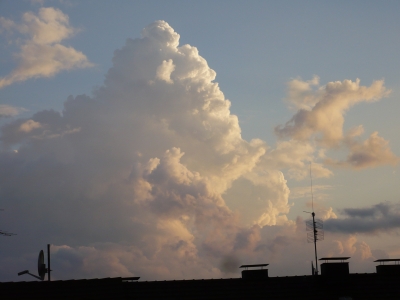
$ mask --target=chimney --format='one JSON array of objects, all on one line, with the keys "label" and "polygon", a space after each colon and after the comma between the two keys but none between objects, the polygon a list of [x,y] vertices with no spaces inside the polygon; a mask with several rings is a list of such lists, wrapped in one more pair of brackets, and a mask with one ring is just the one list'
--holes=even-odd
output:
[{"label": "chimney", "polygon": [[343,262],[351,257],[331,257],[329,258],[323,258],[319,259],[326,261],[320,265],[321,269],[321,275],[324,276],[332,276],[337,277],[349,275],[349,262]]},{"label": "chimney", "polygon": [[[379,275],[396,276],[400,276],[400,263],[399,265],[400,259],[379,259],[373,262],[379,262],[380,264],[376,266],[376,273]],[[385,265],[385,262],[394,262],[394,264]]]},{"label": "chimney", "polygon": [[[240,266],[240,268],[244,268],[246,269],[242,271],[242,279],[251,280],[264,280],[268,278],[268,269],[264,269],[264,267],[268,266],[270,264],[257,264],[253,265],[244,265]],[[260,267],[260,269],[247,270],[249,269],[247,268],[254,268],[256,267]]]}]

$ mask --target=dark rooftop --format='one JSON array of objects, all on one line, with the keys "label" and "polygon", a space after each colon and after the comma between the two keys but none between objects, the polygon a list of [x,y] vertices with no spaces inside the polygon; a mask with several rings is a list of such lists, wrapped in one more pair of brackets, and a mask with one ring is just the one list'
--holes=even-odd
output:
[{"label": "dark rooftop", "polygon": [[339,260],[344,261],[342,260],[347,260],[351,257],[324,257],[326,258],[321,258],[318,260],[327,260],[325,261],[332,260]]},{"label": "dark rooftop", "polygon": [[305,299],[309,300],[318,299],[330,300],[347,299],[400,299],[400,291],[398,284],[400,277],[396,276],[382,276],[374,274],[352,274],[348,276],[335,278],[320,276],[269,277],[263,280],[247,280],[239,278],[225,279],[158,281],[136,281],[130,282],[125,278],[113,278],[80,280],[29,282],[12,282],[0,283],[0,299],[27,299],[38,298],[42,300],[49,299],[144,299],[148,300],[155,299],[262,299]]},{"label": "dark rooftop", "polygon": [[264,267],[270,265],[268,264],[255,264],[251,265],[243,265],[238,268],[241,268],[256,267]]},{"label": "dark rooftop", "polygon": [[390,262],[392,261],[396,262],[400,261],[400,259],[380,259],[373,261],[376,262]]}]

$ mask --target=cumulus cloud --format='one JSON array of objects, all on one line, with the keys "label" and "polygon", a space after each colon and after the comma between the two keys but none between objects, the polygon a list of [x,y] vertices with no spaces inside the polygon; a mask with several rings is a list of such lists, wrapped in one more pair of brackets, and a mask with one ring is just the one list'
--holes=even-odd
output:
[{"label": "cumulus cloud", "polygon": [[319,153],[316,155],[317,148],[311,141],[298,141],[293,139],[286,141],[278,141],[275,147],[271,149],[263,158],[262,164],[264,168],[269,168],[272,166],[278,169],[287,171],[287,177],[299,180],[309,177],[309,165],[312,161],[312,173],[315,178],[326,178],[333,175],[332,171],[327,168],[317,160],[325,157]]},{"label": "cumulus cloud", "polygon": [[343,218],[330,219],[325,222],[324,226],[327,231],[347,233],[375,233],[391,231],[400,228],[400,208],[398,204],[384,203],[380,203],[367,208],[351,208],[343,209],[342,213],[347,217]]},{"label": "cumulus cloud", "polygon": [[24,81],[31,78],[50,77],[64,70],[70,70],[78,68],[85,68],[93,65],[83,53],[69,46],[62,45],[61,42],[75,34],[77,30],[70,26],[68,16],[58,9],[50,7],[44,8],[39,9],[38,15],[32,12],[25,12],[22,17],[22,21],[19,25],[11,20],[0,18],[0,23],[2,30],[7,32],[16,31],[28,37],[22,43],[20,47],[20,52],[15,54],[15,58],[17,62],[17,67],[8,75],[0,79],[0,89],[15,82]]},{"label": "cumulus cloud", "polygon": [[171,59],[167,61],[165,59],[157,69],[157,77],[161,80],[163,80],[169,83],[173,83],[173,82],[170,77],[171,77],[171,73],[175,70],[175,66],[172,61]]},{"label": "cumulus cloud", "polygon": [[[215,278],[233,274],[236,263],[231,258],[244,263],[279,262],[284,257],[293,257],[292,249],[298,249],[299,264],[293,267],[293,260],[286,261],[280,275],[289,275],[288,270],[310,268],[304,220],[289,220],[287,216],[291,205],[288,201],[290,193],[284,172],[296,180],[308,175],[308,162],[313,161],[313,171],[321,178],[333,174],[318,159],[324,159],[324,151],[318,151],[317,145],[296,139],[289,141],[279,141],[276,147],[269,146],[261,139],[246,140],[242,138],[238,118],[230,112],[230,104],[215,81],[216,75],[196,47],[178,44],[180,36],[164,21],[157,21],[143,29],[141,38],[127,40],[124,46],[114,52],[113,64],[106,75],[104,83],[90,95],[71,96],[65,101],[63,111],[43,110],[28,118],[12,119],[0,129],[0,197],[10,213],[3,216],[2,221],[21,238],[4,245],[2,263],[22,269],[35,250],[48,243],[54,244],[54,278],[65,279],[69,278],[123,276],[140,276],[145,279]],[[55,45],[72,34],[64,23],[57,19],[60,27],[34,38],[47,45]],[[328,221],[336,215],[331,208],[324,213]],[[8,280],[11,273],[0,269],[0,278]]]},{"label": "cumulus cloud", "polygon": [[[83,276],[99,276],[105,272],[123,275],[140,274],[156,279],[221,276],[220,263],[223,256],[251,252],[260,240],[259,230],[261,226],[287,223],[289,189],[283,174],[273,166],[265,169],[260,165],[269,146],[259,139],[247,141],[242,138],[238,118],[230,113],[230,101],[226,99],[215,80],[216,74],[194,46],[179,44],[179,36],[165,21],[157,21],[143,29],[141,38],[127,40],[125,45],[114,53],[113,65],[107,74],[104,84],[90,96],[82,95],[68,98],[61,113],[50,110],[40,111],[29,118],[13,120],[1,128],[0,179],[0,193],[7,206],[19,205],[19,217],[7,221],[16,232],[25,232],[32,245],[51,242],[58,247],[59,266],[74,274],[68,263],[75,264]],[[60,27],[44,35],[34,36],[40,43],[57,43],[72,33],[64,23],[58,20]],[[256,191],[247,199],[230,199],[239,185],[245,185]],[[257,213],[242,214],[234,208],[234,201],[246,203],[247,208],[257,204]],[[28,237],[46,236],[46,242]],[[31,16],[38,23],[42,17]],[[37,32],[42,32],[40,23]]]},{"label": "cumulus cloud", "polygon": [[[293,143],[302,144],[309,148],[310,154],[317,150],[322,151],[320,157],[326,164],[334,166],[346,166],[358,169],[369,167],[374,167],[386,164],[395,164],[400,160],[391,151],[386,140],[378,136],[377,132],[372,133],[367,140],[360,142],[359,137],[363,132],[362,125],[351,129],[344,134],[344,115],[350,108],[358,103],[376,101],[389,95],[391,91],[386,88],[383,80],[374,81],[370,86],[361,86],[359,78],[355,81],[349,80],[330,82],[324,86],[319,85],[319,77],[315,77],[307,82],[297,78],[288,83],[288,95],[286,100],[290,107],[297,110],[293,117],[284,125],[276,126],[275,133],[281,138],[287,137],[292,140],[280,142],[288,144]],[[347,159],[339,160],[326,157],[326,150],[343,148],[348,151]],[[332,173],[324,167],[316,177],[327,177]],[[295,178],[304,178],[295,167],[291,171]],[[298,165],[302,160],[296,160]]]},{"label": "cumulus cloud", "polygon": [[326,163],[338,166],[352,167],[358,169],[369,167],[373,167],[381,165],[394,165],[398,163],[399,159],[391,150],[389,146],[389,142],[383,138],[378,135],[378,132],[373,132],[367,140],[361,142],[356,140],[348,139],[346,143],[349,149],[349,153],[345,161],[336,161],[331,159],[327,159]]},{"label": "cumulus cloud", "polygon": [[325,220],[332,219],[337,219],[337,216],[335,212],[334,212],[332,207],[330,207],[326,209],[320,209],[319,212],[318,217],[325,221]]},{"label": "cumulus cloud", "polygon": [[19,130],[20,131],[26,133],[28,133],[35,129],[42,127],[40,123],[32,120],[28,120],[20,125]]},{"label": "cumulus cloud", "polygon": [[[334,145],[339,143],[343,138],[343,133],[344,115],[348,109],[358,103],[376,101],[388,95],[391,92],[385,88],[383,80],[374,81],[369,87],[360,85],[360,80],[353,81],[349,80],[330,82],[324,86],[319,86],[319,79],[315,77],[312,81],[305,82],[299,79],[294,80],[289,83],[289,101],[299,108],[295,115],[283,126],[279,126],[275,128],[275,132],[280,136],[287,136],[292,137],[298,140],[307,140],[314,135],[318,135],[318,141],[326,145]],[[312,90],[312,86],[316,86],[316,90]]]},{"label": "cumulus cloud", "polygon": [[312,110],[316,103],[319,102],[320,93],[317,92],[320,80],[318,76],[314,76],[310,81],[304,81],[299,78],[291,80],[287,84],[288,88],[286,101],[291,109],[297,109]]}]

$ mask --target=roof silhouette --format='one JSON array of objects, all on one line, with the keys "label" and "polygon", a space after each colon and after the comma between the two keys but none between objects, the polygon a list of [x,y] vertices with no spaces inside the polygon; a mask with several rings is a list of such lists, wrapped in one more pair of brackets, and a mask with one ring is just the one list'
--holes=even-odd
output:
[{"label": "roof silhouette", "polygon": [[351,274],[345,277],[329,278],[322,276],[306,276],[272,277],[262,280],[246,280],[241,278],[196,280],[152,281],[129,281],[133,278],[110,278],[100,279],[32,282],[14,282],[0,283],[0,298],[5,299],[27,299],[31,298],[50,299],[144,299],[148,300],[155,299],[301,299],[322,299],[326,300],[335,299],[400,299],[400,289],[398,288],[399,276],[381,276],[375,273],[369,274]]}]

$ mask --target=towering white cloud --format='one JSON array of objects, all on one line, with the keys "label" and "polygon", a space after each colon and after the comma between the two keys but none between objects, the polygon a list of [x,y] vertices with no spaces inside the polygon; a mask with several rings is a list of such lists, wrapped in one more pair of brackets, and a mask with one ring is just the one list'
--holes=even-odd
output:
[{"label": "towering white cloud", "polygon": [[71,47],[62,45],[61,42],[66,39],[71,37],[77,30],[69,25],[69,17],[61,11],[51,7],[47,8],[40,8],[38,14],[31,12],[24,13],[20,24],[4,18],[0,18],[1,31],[11,31],[15,30],[27,36],[20,48],[20,52],[15,54],[15,57],[18,65],[10,74],[0,79],[0,89],[15,82],[24,81],[30,78],[46,77],[50,77],[64,70],[70,70],[78,68],[84,68],[93,66],[82,52],[78,51]]},{"label": "towering white cloud", "polygon": [[[236,251],[251,251],[259,241],[258,228],[265,225],[284,224],[287,220],[289,190],[282,173],[274,168],[267,170],[257,169],[268,148],[264,141],[256,139],[249,141],[242,139],[238,118],[230,113],[230,101],[226,99],[214,80],[216,75],[195,47],[179,44],[179,36],[165,21],[157,21],[144,29],[140,39],[128,39],[125,46],[115,52],[113,66],[107,74],[104,85],[96,90],[92,97],[84,96],[71,97],[65,102],[62,114],[51,110],[38,112],[28,119],[15,120],[1,128],[1,142],[4,150],[0,155],[0,195],[9,206],[21,203],[20,216],[8,223],[15,232],[28,232],[30,237],[42,235],[57,245],[65,245],[56,252],[86,262],[79,265],[83,274],[103,274],[94,266],[86,266],[96,261],[86,255],[98,257],[113,255],[113,260],[133,254],[136,262],[127,261],[125,269],[116,261],[104,267],[107,272],[120,271],[124,274],[146,274],[151,278],[183,278],[187,276],[220,276],[219,264],[222,257]],[[50,32],[35,36],[35,43],[54,43],[71,34],[63,19],[56,19],[61,28],[53,29],[61,35]],[[243,184],[258,191],[246,199],[233,199],[232,192]],[[235,210],[235,201],[254,208],[242,214]],[[30,16],[37,27],[31,31],[42,33],[40,19]],[[41,228],[51,225],[44,233]],[[231,207],[226,203],[230,197]]]}]

